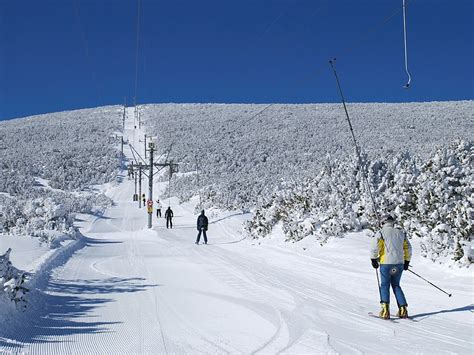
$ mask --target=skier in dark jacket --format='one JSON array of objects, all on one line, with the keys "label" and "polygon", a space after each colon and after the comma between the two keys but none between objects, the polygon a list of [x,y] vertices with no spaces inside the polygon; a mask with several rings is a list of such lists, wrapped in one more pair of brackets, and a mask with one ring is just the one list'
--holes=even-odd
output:
[{"label": "skier in dark jacket", "polygon": [[173,212],[169,206],[165,212],[166,223],[166,227],[168,228],[172,228],[173,226],[172,224]]},{"label": "skier in dark jacket", "polygon": [[208,228],[208,219],[206,215],[205,217],[205,212],[203,209],[197,219],[197,229],[199,233],[198,234],[195,244],[199,244],[200,238],[202,232],[204,239],[204,244],[207,244],[207,236],[206,232]]}]

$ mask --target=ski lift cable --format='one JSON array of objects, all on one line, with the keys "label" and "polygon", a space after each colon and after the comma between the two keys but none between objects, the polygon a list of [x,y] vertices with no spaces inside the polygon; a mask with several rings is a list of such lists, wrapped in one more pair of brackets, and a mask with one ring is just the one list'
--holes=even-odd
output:
[{"label": "ski lift cable", "polygon": [[[373,26],[369,28],[365,31],[348,45],[341,50],[337,56],[334,55],[330,58],[339,58],[344,57],[350,54],[362,45],[370,34],[377,32],[398,15],[399,15],[402,10],[401,6],[397,6],[391,13],[378,22]],[[301,86],[310,80],[314,80],[314,77],[318,77],[322,74],[327,70],[325,66],[321,66],[318,70],[314,71],[311,75],[303,77],[295,86]],[[409,0],[409,1],[413,2],[415,0]],[[406,0],[407,4],[408,0]]]},{"label": "ski lift cable", "polygon": [[137,99],[138,77],[139,57],[139,50],[140,30],[140,20],[141,4],[141,0],[137,0],[137,19],[136,24],[137,22],[136,31],[136,53],[135,80],[135,94],[134,99],[136,105]]},{"label": "ski lift cable", "polygon": [[[148,164],[146,162],[137,151],[129,142],[129,147],[130,147],[132,151],[132,155],[134,151],[135,153],[138,157],[139,157],[141,161],[143,161],[144,164]],[[136,159],[135,159],[136,161],[138,160]]]},{"label": "ski lift cable", "polygon": [[[376,25],[370,28],[366,31],[364,33],[359,39],[355,41],[343,51],[342,50],[341,55],[347,55],[359,46],[362,41],[361,38],[365,37],[369,34],[381,28],[391,20],[397,15],[399,14],[401,10],[399,6],[397,6],[396,10],[386,17],[380,22]],[[224,132],[227,133],[233,133],[252,120],[277,103],[271,103],[266,106],[248,119],[242,122],[238,122],[239,126],[232,130]],[[305,81],[309,80],[322,73],[326,68],[321,67],[321,69],[314,74],[310,76],[304,78]],[[224,134],[222,137],[211,144],[206,148],[212,148],[212,147],[227,137]],[[190,153],[183,156],[180,160],[183,160],[192,154]],[[302,82],[299,84],[303,84],[303,80]]]},{"label": "ski lift cable", "polygon": [[129,143],[129,147],[131,150],[132,156],[136,164],[138,164],[138,161],[136,157],[134,152],[131,147]]},{"label": "ski lift cable", "polygon": [[404,44],[405,64],[405,69],[408,76],[408,82],[405,84],[404,88],[408,89],[410,87],[411,81],[411,76],[408,67],[408,61],[407,42],[407,37],[406,18],[406,0],[403,0],[403,14],[404,34]]},{"label": "ski lift cable", "polygon": [[359,145],[355,136],[350,118],[347,108],[345,100],[340,83],[335,67],[335,63],[336,59],[334,59],[329,61],[336,79],[337,84],[340,95],[351,134],[356,151],[357,160],[357,164],[359,169],[362,173],[365,182],[373,205],[373,209],[377,219],[380,228],[382,225],[380,216],[378,212],[378,206],[376,202],[371,188],[369,183],[367,174],[365,170],[362,166],[362,162]]},{"label": "ski lift cable", "polygon": [[[275,103],[270,103],[272,104],[267,104],[264,108],[260,110],[256,113],[245,120],[243,121],[238,121],[239,126],[233,129],[224,133],[228,134],[234,133],[237,131],[243,126],[261,114],[269,108],[275,105]],[[205,147],[205,150],[208,150],[212,148],[218,143],[228,137],[224,134],[221,138],[213,142],[209,145]],[[190,156],[194,156],[194,153],[189,152],[179,159],[184,160]]]},{"label": "ski lift cable", "polygon": [[[392,20],[395,16],[399,14],[401,10],[399,6],[392,13],[374,26],[365,31],[364,34],[355,41],[343,51],[340,53],[344,56],[350,53],[356,49],[362,43],[366,36],[378,30]],[[239,126],[232,130],[224,132],[227,134],[235,132],[243,126],[261,114],[276,103],[271,103],[266,106],[248,119],[242,122],[239,122]],[[321,67],[321,69],[314,74],[310,76],[305,77],[298,87],[308,80],[314,78],[315,75],[318,76],[327,69]],[[221,141],[227,137],[224,135],[206,148],[211,148]],[[181,158],[181,160],[185,160],[192,153],[188,153]],[[355,141],[355,137],[351,126],[351,132]],[[369,190],[372,200],[374,201],[371,190]],[[376,213],[380,224],[380,219],[378,213]],[[359,153],[358,148],[356,144],[357,150],[358,155]],[[345,107],[347,116],[348,114],[346,107]],[[352,127],[351,123],[349,118],[349,123]],[[342,89],[341,94],[342,96]],[[360,155],[359,158],[360,161]]]},{"label": "ski lift cable", "polygon": [[103,101],[100,88],[97,80],[97,76],[92,64],[92,62],[89,53],[89,48],[87,40],[82,24],[80,12],[80,0],[74,0],[73,5],[77,23],[79,30],[82,44],[84,51],[86,62],[87,65],[91,71],[92,78],[96,91],[98,99],[98,104],[101,105]]}]

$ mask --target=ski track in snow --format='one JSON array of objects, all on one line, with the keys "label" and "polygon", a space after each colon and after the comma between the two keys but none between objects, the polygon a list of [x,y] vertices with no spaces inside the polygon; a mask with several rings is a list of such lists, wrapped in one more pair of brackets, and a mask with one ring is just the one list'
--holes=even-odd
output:
[{"label": "ski track in snow", "polygon": [[[134,189],[133,182],[123,176],[123,182],[108,192],[116,204],[82,231],[84,237],[66,253],[62,261],[58,260],[38,285],[38,297],[20,324],[0,325],[0,353],[63,354],[98,354],[142,353],[157,354],[202,353],[311,354],[450,353],[473,354],[473,327],[472,276],[464,286],[451,282],[455,296],[449,300],[418,280],[405,275],[402,283],[410,304],[409,310],[415,319],[389,322],[369,317],[368,312],[378,312],[378,297],[372,268],[368,266],[368,239],[350,239],[331,244],[310,255],[277,244],[265,243],[259,245],[238,235],[238,227],[245,216],[237,214],[210,222],[209,245],[195,245],[195,217],[190,204],[179,205],[172,199],[175,229],[165,229],[163,219],[153,218],[153,230],[146,230],[146,208],[139,209],[131,200]],[[143,136],[143,132],[133,130],[133,109],[127,109],[126,133],[131,141],[138,148],[137,137]]]}]

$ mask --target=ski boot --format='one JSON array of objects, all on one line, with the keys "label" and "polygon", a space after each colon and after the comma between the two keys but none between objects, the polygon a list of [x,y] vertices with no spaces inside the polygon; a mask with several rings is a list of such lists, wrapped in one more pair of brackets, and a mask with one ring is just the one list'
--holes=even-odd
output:
[{"label": "ski boot", "polygon": [[405,304],[404,306],[400,306],[397,315],[400,318],[408,318],[407,306]]},{"label": "ski boot", "polygon": [[381,305],[381,310],[379,314],[379,317],[383,319],[390,319],[390,316],[389,303],[386,303],[382,302]]}]

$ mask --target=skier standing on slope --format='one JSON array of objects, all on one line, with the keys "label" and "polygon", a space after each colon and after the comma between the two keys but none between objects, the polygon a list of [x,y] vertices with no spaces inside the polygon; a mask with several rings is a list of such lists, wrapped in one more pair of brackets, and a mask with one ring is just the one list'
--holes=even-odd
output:
[{"label": "skier standing on slope", "polygon": [[207,244],[207,234],[206,234],[208,227],[208,219],[206,215],[205,217],[205,212],[203,209],[197,219],[197,229],[199,233],[198,234],[195,244],[199,244],[200,238],[202,232],[204,239],[204,244]]},{"label": "skier standing on slope", "polygon": [[389,308],[390,298],[390,285],[391,285],[397,301],[399,308],[397,316],[401,318],[408,318],[407,303],[404,294],[400,286],[400,281],[403,270],[408,270],[408,268],[412,253],[411,245],[404,232],[399,229],[394,227],[394,218],[389,215],[382,217],[383,227],[372,240],[370,253],[371,255],[372,266],[376,269],[380,266],[381,282],[380,288],[381,306],[380,317],[386,319],[390,319],[390,312]]},{"label": "skier standing on slope", "polygon": [[173,212],[169,206],[165,212],[166,223],[166,227],[168,228],[172,228],[173,226],[172,224]]},{"label": "skier standing on slope", "polygon": [[162,205],[159,199],[157,199],[156,204],[156,214],[157,218],[161,217],[161,213]]}]

